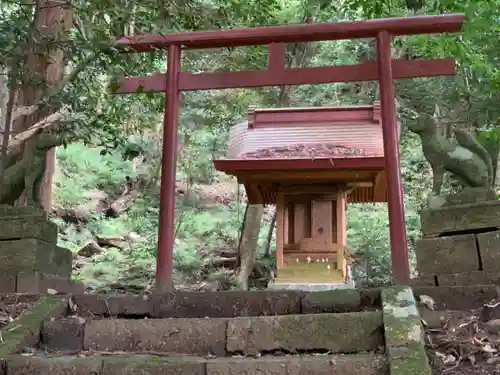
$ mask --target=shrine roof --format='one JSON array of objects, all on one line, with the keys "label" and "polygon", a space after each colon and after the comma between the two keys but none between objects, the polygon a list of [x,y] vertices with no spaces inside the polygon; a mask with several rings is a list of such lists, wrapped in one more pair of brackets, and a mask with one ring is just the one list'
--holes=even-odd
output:
[{"label": "shrine roof", "polygon": [[215,168],[220,171],[232,174],[231,172],[257,171],[290,170],[330,170],[334,169],[345,170],[352,170],[353,174],[360,170],[383,170],[385,167],[385,160],[383,156],[360,156],[354,157],[311,157],[307,158],[303,157],[295,158],[242,158],[220,159],[214,161]]},{"label": "shrine roof", "polygon": [[372,105],[335,107],[262,109],[249,109],[248,120],[233,126],[230,132],[227,158],[214,161],[215,169],[236,176],[240,182],[244,184],[250,200],[254,202],[271,203],[275,201],[276,184],[324,183],[333,184],[357,184],[351,195],[351,202],[375,202],[386,201],[385,163],[379,103]]},{"label": "shrine roof", "polygon": [[[230,131],[227,158],[234,161],[238,159],[246,160],[238,165],[253,164],[252,159],[261,159],[270,160],[286,158],[308,158],[345,159],[354,158],[358,159],[354,164],[362,162],[358,158],[373,157],[383,157],[384,153],[383,148],[382,127],[380,121],[380,108],[379,103],[373,105],[334,107],[288,108],[270,109],[250,109],[248,113],[248,120],[233,126]],[[266,162],[262,160],[257,164],[261,165]],[[302,160],[301,165],[308,162]]]}]

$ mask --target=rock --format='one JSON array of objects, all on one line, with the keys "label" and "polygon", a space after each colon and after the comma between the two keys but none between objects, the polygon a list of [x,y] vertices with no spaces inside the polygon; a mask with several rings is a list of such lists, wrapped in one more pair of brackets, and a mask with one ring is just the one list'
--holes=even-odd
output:
[{"label": "rock", "polygon": [[74,316],[45,321],[42,326],[41,333],[41,346],[50,351],[59,350],[65,350],[78,351],[82,350],[85,325],[85,321],[83,318]]},{"label": "rock", "polygon": [[500,319],[500,301],[496,301],[494,302],[488,303],[483,306],[481,310],[479,315],[479,319],[483,322],[487,322]]},{"label": "rock", "polygon": [[81,256],[87,257],[91,257],[98,254],[102,253],[103,249],[100,247],[96,241],[93,240],[89,242],[78,251],[77,254]]},{"label": "rock", "polygon": [[425,327],[425,328],[434,329],[442,328],[446,324],[447,320],[447,316],[446,311],[432,311],[425,308],[419,308],[420,315]]}]

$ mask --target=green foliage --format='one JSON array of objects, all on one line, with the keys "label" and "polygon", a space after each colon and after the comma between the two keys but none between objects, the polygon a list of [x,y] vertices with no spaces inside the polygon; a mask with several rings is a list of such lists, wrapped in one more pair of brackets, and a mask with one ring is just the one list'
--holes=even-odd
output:
[{"label": "green foliage", "polygon": [[[91,286],[99,290],[130,288],[140,289],[151,284],[154,280],[157,230],[159,213],[158,188],[154,186],[142,192],[126,215],[116,218],[107,218],[102,215],[92,215],[89,223],[84,226],[66,223],[60,219],[54,220],[60,229],[60,245],[77,251],[96,235],[107,237],[120,237],[132,232],[138,233],[141,237],[133,246],[122,249],[108,249],[93,258],[76,277],[83,279]],[[205,256],[214,250],[224,248],[234,248],[239,232],[238,208],[242,219],[242,206],[235,203],[228,206],[222,205],[207,209],[196,208],[200,199],[196,194],[192,194],[189,199],[180,197],[176,203],[176,237],[174,253],[174,266],[177,272],[188,274],[192,277],[199,276],[209,259]],[[123,160],[120,149],[102,156],[100,148],[90,148],[81,144],[74,144],[65,149],[59,149],[57,154],[60,173],[56,173],[55,190],[57,204],[67,208],[79,206],[84,208],[90,192],[104,191],[112,196],[127,176],[135,176],[131,162]],[[181,166],[180,175],[187,175]]]},{"label": "green foliage", "polygon": [[103,190],[107,193],[114,194],[114,189],[124,182],[126,176],[133,178],[135,173],[130,162],[122,160],[119,156],[117,152],[103,156],[100,148],[88,148],[81,144],[72,144],[65,149],[60,147],[57,151],[57,156],[60,172],[55,177],[55,192],[58,201],[62,206],[71,207],[80,204],[86,193],[95,190]]},{"label": "green foliage", "polygon": [[440,36],[419,35],[397,40],[400,49],[406,52],[411,57],[432,58],[452,57],[458,60],[458,73],[456,77],[422,79],[399,83],[400,90],[406,105],[420,107],[423,101],[434,107],[435,103],[440,106],[444,115],[449,114],[471,126],[498,125],[500,114],[497,91],[500,84],[499,63],[500,38],[498,38],[500,13],[500,2],[496,0],[475,0],[462,2],[442,0],[425,1],[377,0],[348,0],[343,4],[346,8],[356,12],[362,17],[375,18],[415,14],[436,14],[458,12],[466,14],[466,21],[460,33]]},{"label": "green foliage", "polygon": [[[157,212],[147,212],[144,200],[138,200],[125,220],[115,219],[101,220],[95,223],[94,232],[106,235],[112,235],[123,234],[125,229],[136,231],[142,235],[141,241],[128,248],[121,250],[109,249],[100,255],[94,257],[92,263],[87,264],[81,273],[84,279],[97,289],[133,287],[139,288],[149,285],[154,281],[155,259],[156,252]],[[180,203],[177,208],[176,237],[174,251],[174,268],[177,273],[183,273],[195,278],[200,276],[204,268],[210,261],[209,252],[219,249],[233,248],[238,237],[239,227],[235,221],[236,213],[233,207],[223,206],[208,210],[198,210]],[[140,211],[143,216],[138,216]]]}]

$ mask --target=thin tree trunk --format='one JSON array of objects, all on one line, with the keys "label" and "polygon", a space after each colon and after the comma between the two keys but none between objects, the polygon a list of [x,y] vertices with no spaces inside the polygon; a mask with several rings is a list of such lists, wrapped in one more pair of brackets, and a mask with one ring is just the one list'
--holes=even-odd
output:
[{"label": "thin tree trunk", "polygon": [[495,186],[500,186],[500,176],[499,172],[500,168],[500,151],[497,151],[496,156],[496,161],[493,157],[493,155],[492,154],[492,159],[494,160],[493,164],[494,170],[494,176]]},{"label": "thin tree trunk", "polygon": [[246,208],[245,213],[238,251],[239,270],[237,278],[239,286],[242,290],[248,290],[248,281],[255,264],[257,253],[257,246],[261,223],[264,210],[264,206],[260,204],[248,204]]},{"label": "thin tree trunk", "polygon": [[269,228],[266,241],[266,247],[264,255],[264,257],[270,257],[271,255],[271,243],[273,234],[276,224],[277,214],[277,210],[275,210]]}]

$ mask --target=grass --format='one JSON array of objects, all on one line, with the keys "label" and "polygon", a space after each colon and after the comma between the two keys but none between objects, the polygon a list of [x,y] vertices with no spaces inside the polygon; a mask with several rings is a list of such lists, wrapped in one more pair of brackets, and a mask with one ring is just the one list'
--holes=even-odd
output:
[{"label": "grass", "polygon": [[[91,286],[104,290],[119,284],[140,287],[148,284],[154,276],[156,240],[158,227],[159,203],[159,190],[154,186],[151,191],[144,191],[134,202],[127,213],[117,218],[107,218],[99,214],[91,214],[89,223],[82,225],[69,224],[58,218],[54,219],[60,230],[59,244],[76,252],[97,235],[115,237],[134,232],[139,235],[139,239],[131,248],[121,249],[110,248],[93,258],[74,278],[83,279]],[[197,209],[198,196],[191,196],[189,200],[180,197],[176,203],[176,237],[174,251],[174,266],[176,270],[194,276],[200,271],[204,263],[202,255],[215,249],[233,247],[239,236],[240,223],[237,212],[239,208],[241,221],[243,207],[233,204],[228,206],[216,205],[212,208]],[[90,192],[102,191],[111,196],[117,191],[127,176],[133,176],[142,171],[134,171],[132,163],[121,160],[121,155],[117,152],[102,156],[99,149],[92,149],[80,144],[74,144],[57,150],[58,168],[55,178],[55,201],[57,206],[68,208],[85,206],[89,199]]]}]

